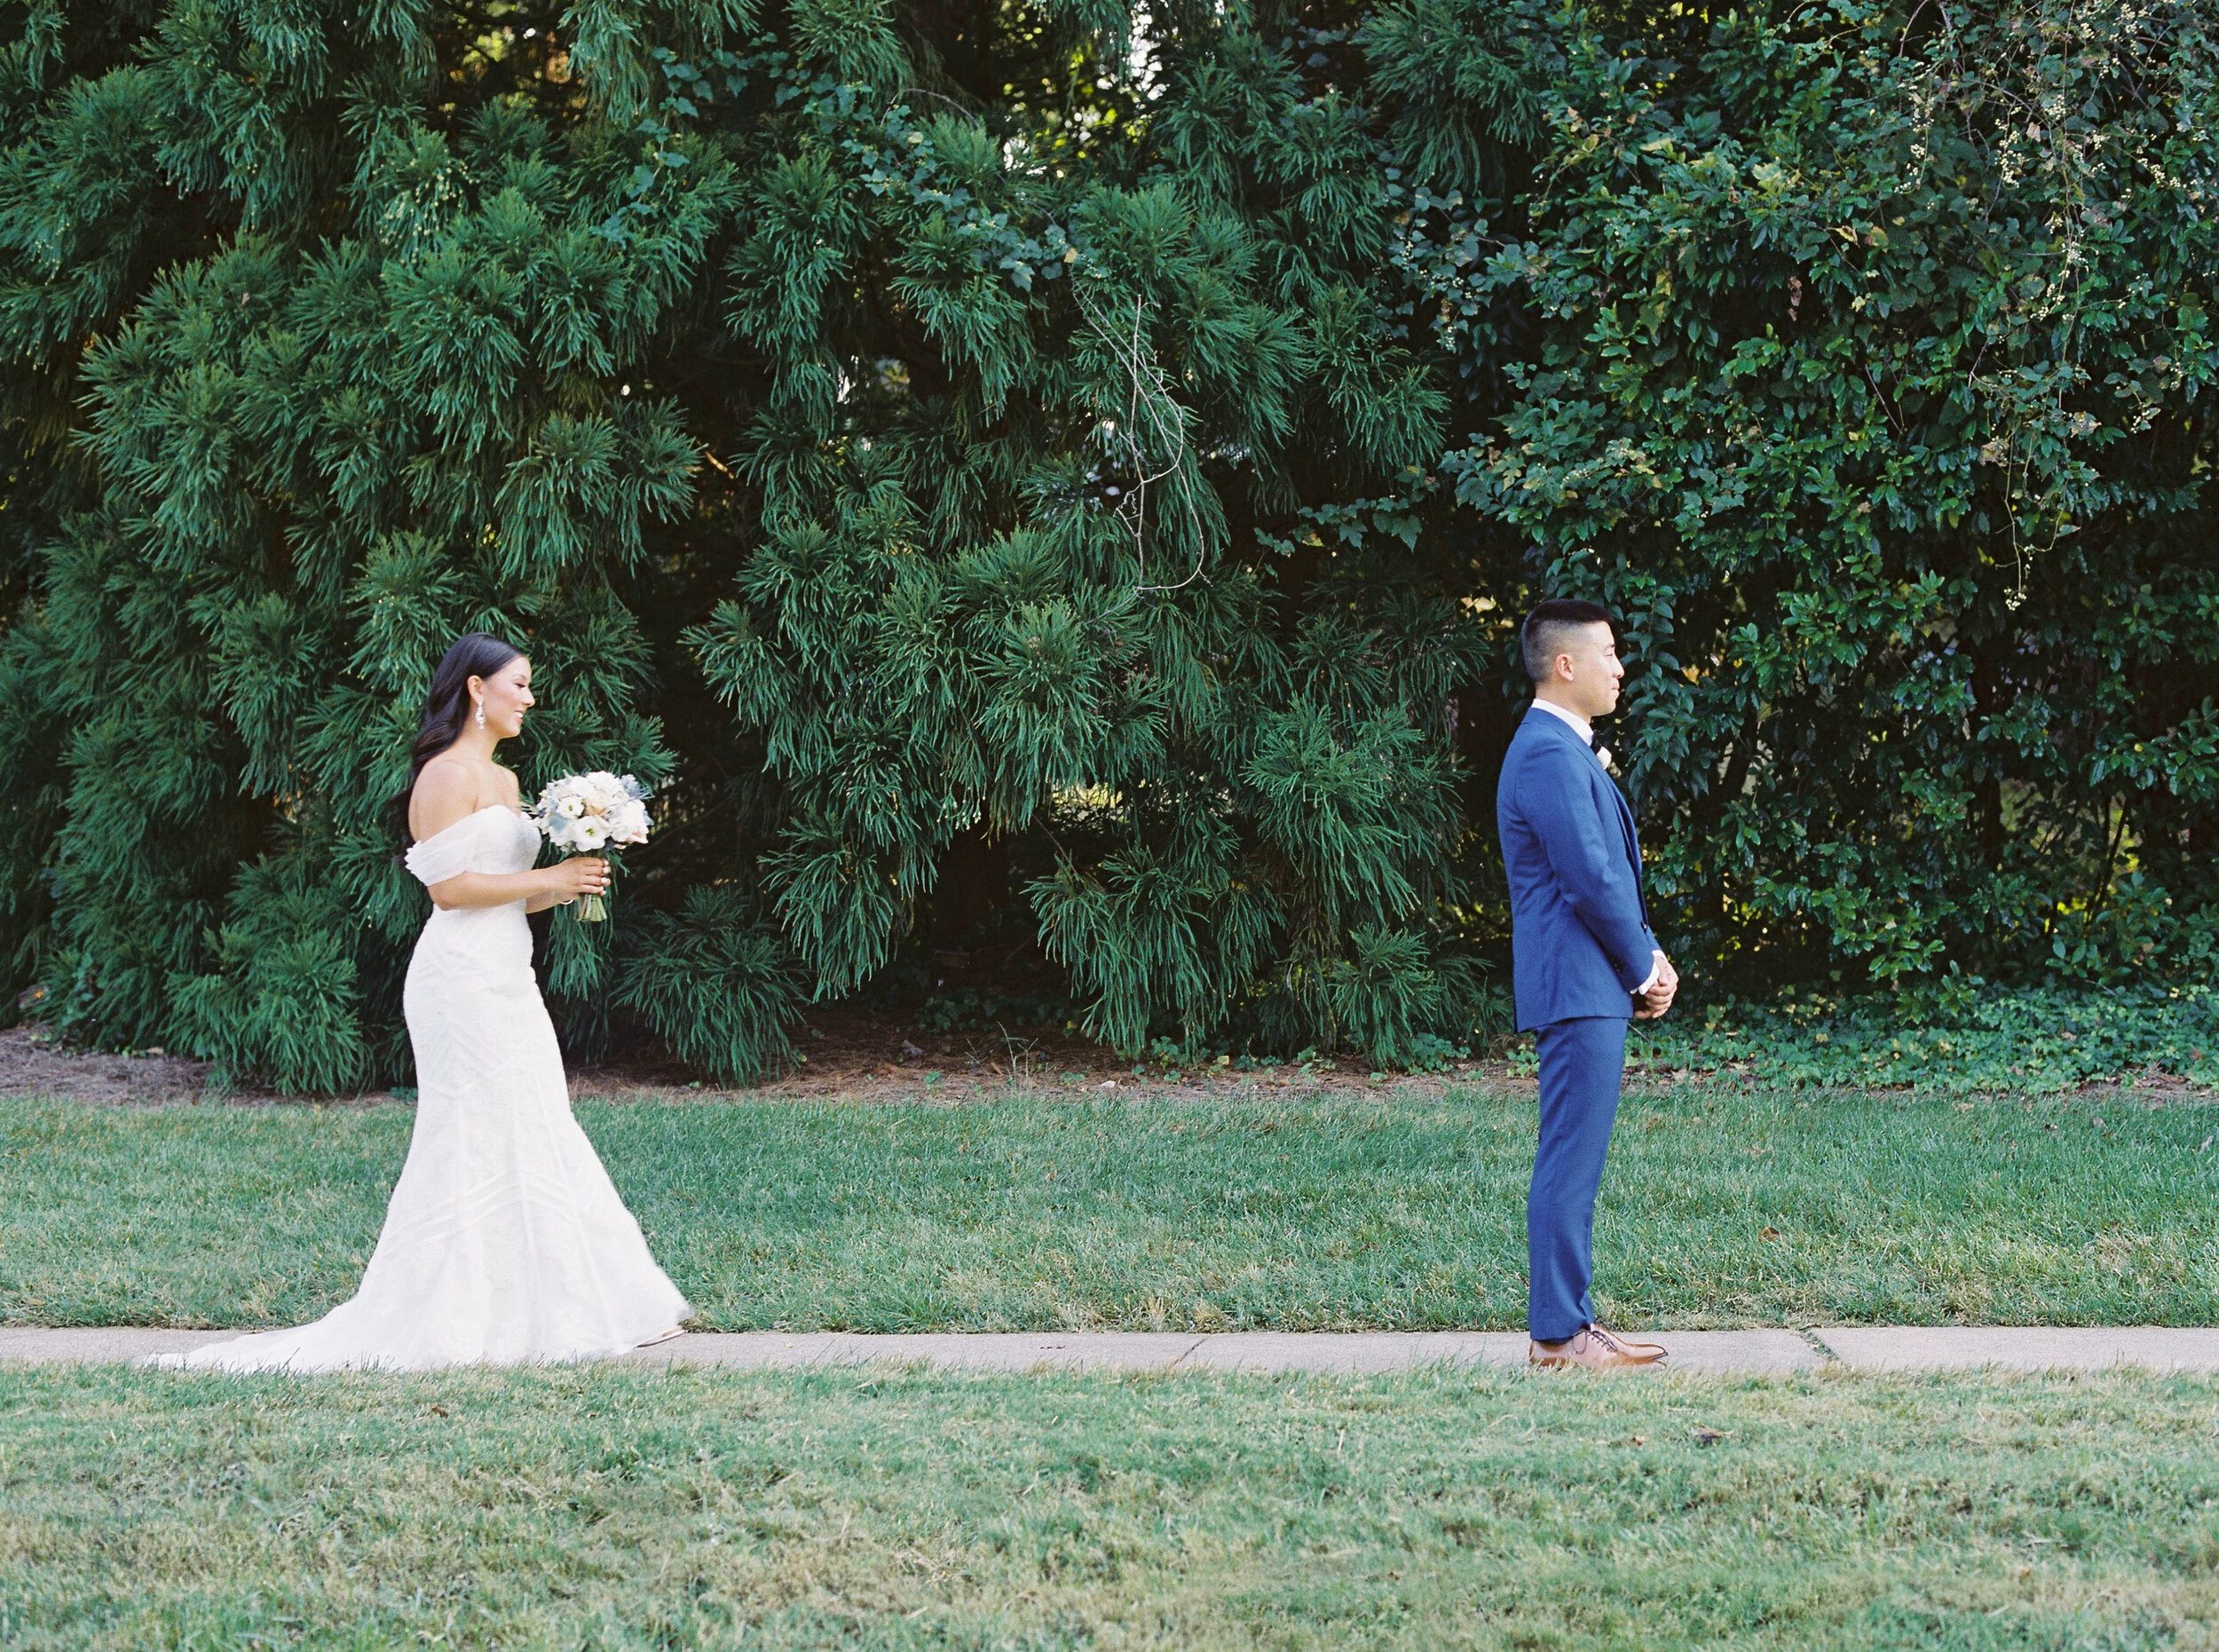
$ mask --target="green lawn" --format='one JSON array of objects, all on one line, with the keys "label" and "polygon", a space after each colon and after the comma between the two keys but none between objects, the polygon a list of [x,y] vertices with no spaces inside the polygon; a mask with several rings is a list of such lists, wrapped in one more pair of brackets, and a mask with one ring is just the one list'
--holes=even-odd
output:
[{"label": "green lawn", "polygon": [[[735,1103],[581,1104],[578,1111],[673,1276],[714,1328],[1518,1327],[1523,1317],[1522,1200],[1533,1128],[1532,1100],[1475,1088],[1437,1097],[1181,1101],[1022,1097],[955,1106]],[[1658,1328],[1820,1321],[2219,1324],[2219,1108],[2207,1103],[1822,1096],[1685,1085],[1628,1098],[1599,1218],[1599,1296],[1609,1316]],[[405,1107],[111,1109],[0,1101],[0,1312],[11,1323],[266,1325],[311,1318],[351,1292],[375,1236],[412,1119]]]},{"label": "green lawn", "polygon": [[0,1369],[0,1643],[12,1648],[2207,1648],[2219,1624],[2219,1386],[2159,1378],[1746,1380],[1427,1374],[1383,1380],[578,1371],[286,1380]]}]

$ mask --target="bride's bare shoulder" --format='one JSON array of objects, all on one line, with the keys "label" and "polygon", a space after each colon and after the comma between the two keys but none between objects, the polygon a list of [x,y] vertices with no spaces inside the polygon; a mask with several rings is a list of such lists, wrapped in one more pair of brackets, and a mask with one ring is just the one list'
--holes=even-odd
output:
[{"label": "bride's bare shoulder", "polygon": [[409,801],[410,835],[421,842],[475,813],[481,806],[482,777],[475,771],[480,766],[462,759],[451,759],[444,755],[430,760],[416,778]]}]

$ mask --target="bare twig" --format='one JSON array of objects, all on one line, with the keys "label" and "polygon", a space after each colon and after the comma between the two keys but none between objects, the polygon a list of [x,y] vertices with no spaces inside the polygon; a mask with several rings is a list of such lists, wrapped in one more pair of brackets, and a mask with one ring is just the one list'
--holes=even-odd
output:
[{"label": "bare twig", "polygon": [[[1090,328],[1107,348],[1127,383],[1127,405],[1123,423],[1102,422],[1105,443],[1129,468],[1132,483],[1117,513],[1133,534],[1139,569],[1135,595],[1178,590],[1200,577],[1207,555],[1207,534],[1192,487],[1193,453],[1186,437],[1184,411],[1172,395],[1169,379],[1147,347],[1141,300],[1134,296],[1130,332],[1113,325],[1080,287],[1073,291]],[[1151,585],[1147,582],[1146,541],[1149,488],[1169,479],[1195,542],[1196,565],[1187,576],[1173,585]]]}]

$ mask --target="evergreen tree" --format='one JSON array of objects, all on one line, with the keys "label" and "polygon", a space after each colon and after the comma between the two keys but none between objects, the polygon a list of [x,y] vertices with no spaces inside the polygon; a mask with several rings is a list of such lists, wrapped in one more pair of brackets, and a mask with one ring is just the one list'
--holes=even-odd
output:
[{"label": "evergreen tree", "polygon": [[424,905],[378,825],[430,665],[452,633],[484,628],[530,651],[543,690],[520,761],[526,786],[581,765],[629,768],[658,786],[662,827],[605,928],[549,924],[549,975],[573,1046],[595,1048],[631,1013],[710,1072],[744,1077],[780,1058],[802,996],[856,990],[922,927],[1028,910],[1102,1036],[1123,1049],[1224,1032],[1402,1055],[1419,1030],[1470,1021],[1469,979],[1435,945],[1460,830],[1445,709],[1475,645],[1441,557],[1413,556],[1445,400],[1403,339],[1370,117],[1333,86],[1339,34],[1167,20],[1138,43],[1122,11],[912,12],[830,0],[756,17],[721,4],[452,6],[196,0],[33,13],[5,66],[12,147],[0,214],[21,542],[4,676],[20,961],[68,1035],[113,1044],[170,1043],[312,1089],[399,1074],[399,978]]}]

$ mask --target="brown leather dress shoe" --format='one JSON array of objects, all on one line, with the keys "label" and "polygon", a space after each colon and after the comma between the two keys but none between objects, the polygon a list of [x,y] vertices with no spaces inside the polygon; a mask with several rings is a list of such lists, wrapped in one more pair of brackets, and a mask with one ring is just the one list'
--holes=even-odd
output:
[{"label": "brown leather dress shoe", "polygon": [[1651,1353],[1659,1359],[1667,1357],[1667,1351],[1664,1345],[1607,1330],[1597,1324],[1594,1329],[1600,1331],[1631,1351]]},{"label": "brown leather dress shoe", "polygon": [[1570,1339],[1558,1342],[1531,1341],[1528,1358],[1532,1365],[1548,1367],[1578,1366],[1594,1369],[1650,1368],[1662,1364],[1668,1355],[1661,1345],[1628,1343],[1599,1325],[1590,1324]]}]

